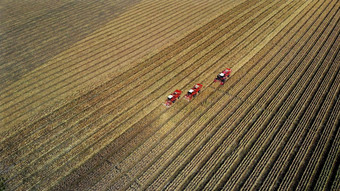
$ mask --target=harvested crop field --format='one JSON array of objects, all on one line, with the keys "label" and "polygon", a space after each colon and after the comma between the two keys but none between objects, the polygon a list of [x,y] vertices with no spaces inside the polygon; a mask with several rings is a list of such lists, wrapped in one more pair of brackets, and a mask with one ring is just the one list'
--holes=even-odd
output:
[{"label": "harvested crop field", "polygon": [[[99,1],[60,0],[42,1],[13,1],[5,0],[0,3],[0,40],[1,44],[0,87],[0,189],[13,190],[241,190],[340,190],[340,96],[340,44],[340,0],[308,0],[304,1],[288,0],[209,0],[205,1],[129,0]],[[182,97],[167,109],[163,104],[167,96],[177,89],[182,90],[184,94],[197,83],[204,84],[201,93],[189,102]],[[226,68],[232,68],[231,76],[223,86],[213,82],[216,75]]]}]

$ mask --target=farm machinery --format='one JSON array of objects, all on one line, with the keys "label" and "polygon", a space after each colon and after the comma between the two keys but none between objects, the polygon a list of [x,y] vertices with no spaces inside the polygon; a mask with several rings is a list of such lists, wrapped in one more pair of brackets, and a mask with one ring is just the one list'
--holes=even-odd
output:
[{"label": "farm machinery", "polygon": [[175,104],[175,101],[179,99],[182,92],[183,91],[177,90],[175,90],[172,94],[168,95],[166,102],[163,104],[168,107],[170,107],[174,102]]},{"label": "farm machinery", "polygon": [[220,81],[220,84],[223,85],[224,85],[224,84],[227,78],[228,79],[230,77],[231,69],[229,68],[227,68],[224,70],[219,74],[217,76],[214,81],[214,82],[219,81]]},{"label": "farm machinery", "polygon": [[203,86],[202,84],[196,84],[194,87],[189,90],[185,96],[185,98],[189,101],[194,97],[199,94],[201,89]]}]

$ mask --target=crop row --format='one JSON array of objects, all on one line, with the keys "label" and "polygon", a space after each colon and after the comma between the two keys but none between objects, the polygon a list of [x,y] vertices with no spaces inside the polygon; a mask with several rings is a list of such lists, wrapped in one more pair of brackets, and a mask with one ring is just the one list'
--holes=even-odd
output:
[{"label": "crop row", "polygon": [[[240,140],[239,141],[235,141],[240,144],[240,148],[243,144],[245,146],[240,150],[238,154],[243,155],[247,152],[248,146],[247,146],[244,144],[248,142],[245,139],[244,141]],[[221,169],[229,169],[228,171],[229,173],[225,174],[225,176],[229,176],[227,175],[234,172],[234,170],[233,168],[231,168],[231,169],[225,166],[220,168]],[[235,163],[232,164],[232,167],[234,167],[235,169],[240,161],[237,161],[236,159]],[[256,120],[252,119],[254,120],[248,120],[250,121],[250,125],[255,122]],[[243,158],[242,156],[238,156],[237,159],[241,159]],[[248,125],[244,124],[243,126],[248,127],[249,125],[248,123]],[[230,177],[227,177],[223,179],[225,179],[225,181]],[[225,183],[221,182],[221,186],[225,185],[223,184]],[[242,126],[243,125],[240,125],[240,129]],[[267,111],[265,112],[263,113],[265,113],[269,112]],[[247,122],[247,120],[243,120],[246,122]],[[248,130],[244,128],[247,132]],[[220,179],[216,179],[214,180],[218,180]],[[253,139],[251,142],[254,141]],[[256,113],[256,108],[255,111]],[[250,143],[249,145],[251,145]],[[222,172],[221,174],[223,174]],[[212,185],[214,185],[213,183]],[[242,170],[241,171],[242,173]]]},{"label": "crop row", "polygon": [[[277,119],[277,118],[273,121],[279,122],[281,120],[285,120],[283,119]],[[284,88],[282,89],[287,90],[288,93],[289,91],[288,92],[289,88]],[[284,111],[287,109],[282,109],[282,107],[280,110]],[[278,112],[275,117],[277,117],[280,112]],[[293,76],[292,75],[293,79],[297,79],[297,78]],[[281,114],[280,114],[283,118],[285,116]],[[266,109],[272,110],[270,108],[270,107]],[[274,105],[272,104],[272,105],[276,107],[278,106],[275,106],[275,103]],[[266,130],[269,130],[269,128],[266,128]],[[252,177],[252,178],[257,176],[254,176],[256,175],[250,177]],[[265,137],[266,137],[266,135],[262,135]],[[274,133],[277,133],[275,130]],[[264,147],[260,148],[263,149],[264,149]],[[253,137],[252,139],[254,139]],[[249,169],[251,169],[250,167]],[[260,167],[259,169],[261,169]],[[254,171],[253,172],[254,174]]]},{"label": "crop row", "polygon": [[[339,123],[339,99],[338,99],[333,110],[332,111],[330,119],[327,124],[326,126],[333,129],[332,130],[332,131],[327,138],[327,142],[324,147],[320,156],[316,156],[320,158],[317,160],[317,164],[313,171],[312,175],[309,179],[308,183],[308,188],[322,189],[326,184],[326,179],[330,176],[327,174],[331,172],[332,165],[336,160],[336,155],[339,155],[338,150],[339,152],[339,128],[337,128],[337,127]],[[339,59],[339,53],[338,55],[337,59],[338,57]],[[329,126],[333,126],[334,127],[329,127]]]},{"label": "crop row", "polygon": [[[311,152],[308,148],[309,145],[314,147],[316,143],[314,143],[320,139],[316,136],[315,141],[311,143],[312,139],[317,132],[323,130],[324,124],[319,124],[324,122],[323,118],[327,119],[329,117],[325,115],[325,110],[327,111],[332,105],[328,104],[327,100],[325,99],[327,95],[334,96],[334,94],[329,94],[331,86],[335,83],[332,81],[336,79],[334,77],[336,74],[337,70],[336,66],[332,66],[329,70],[330,70],[324,78],[320,86],[321,88],[314,97],[309,108],[307,108],[308,112],[302,119],[305,126],[305,128],[310,128],[306,136],[300,146],[299,150],[294,159],[291,163],[289,168],[281,185],[282,187],[286,183],[287,185],[287,179],[292,178],[297,178],[298,174],[295,173],[297,169],[301,170],[305,168],[300,166],[305,164],[310,156],[303,158],[304,154],[308,154],[309,150]],[[294,179],[294,181],[289,180],[289,188],[294,188],[297,184],[296,180],[300,179]],[[335,63],[334,60],[328,61],[326,60],[323,62],[327,63],[331,62]],[[299,164],[297,164],[295,160],[304,161]],[[321,106],[325,107],[323,111]],[[332,39],[332,36],[327,39]],[[340,45],[336,44],[335,47]],[[329,91],[323,91],[327,89]]]},{"label": "crop row", "polygon": [[[292,127],[291,125],[291,129],[288,130],[289,133],[286,133],[286,137],[285,139],[287,140],[291,134],[294,129],[294,124],[296,125],[297,121],[295,121],[299,119],[299,116],[295,116],[298,114],[294,113],[299,111],[297,109],[299,108],[294,108],[294,110],[293,110],[291,115],[290,115],[286,121],[286,124],[284,125],[288,125],[293,122],[294,122]],[[284,146],[285,144],[285,142],[280,143]],[[292,99],[294,99],[293,96]],[[296,118],[296,119],[293,118],[297,117]],[[294,96],[294,91],[293,94]],[[276,151],[279,152],[281,151]]]}]

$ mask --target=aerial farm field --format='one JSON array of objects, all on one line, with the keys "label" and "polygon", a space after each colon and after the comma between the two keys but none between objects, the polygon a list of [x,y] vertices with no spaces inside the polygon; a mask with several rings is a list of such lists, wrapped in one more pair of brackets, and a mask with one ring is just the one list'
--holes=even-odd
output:
[{"label": "aerial farm field", "polygon": [[[177,0],[130,0],[96,1],[85,0],[15,1],[5,0],[0,3],[0,190],[203,190],[340,190],[340,52],[340,0]],[[190,101],[183,99],[185,93],[197,83],[204,84],[201,93]],[[177,89],[182,90],[181,98],[168,108],[163,105],[168,95]],[[227,68],[233,69],[231,75],[224,85],[213,82],[217,74]]]}]

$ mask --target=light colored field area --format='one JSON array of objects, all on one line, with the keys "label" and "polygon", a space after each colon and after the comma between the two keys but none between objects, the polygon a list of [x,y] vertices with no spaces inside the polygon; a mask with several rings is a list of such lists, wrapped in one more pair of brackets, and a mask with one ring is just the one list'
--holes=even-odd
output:
[{"label": "light colored field area", "polygon": [[[73,1],[56,1],[52,4],[19,2],[12,3],[0,2],[0,9],[7,9],[1,15],[1,52],[0,79],[1,83],[0,106],[0,174],[7,190],[218,190],[275,190],[339,190],[340,131],[338,127],[340,118],[339,97],[340,83],[339,62],[340,2],[331,0],[287,1],[214,0],[204,1],[166,1],[138,0],[118,1],[109,2]],[[203,84],[202,93],[189,102],[181,98],[170,109],[162,105],[167,95],[178,88],[185,93],[196,83]],[[222,86],[212,82],[216,75],[227,66],[233,70],[231,78]]]}]

